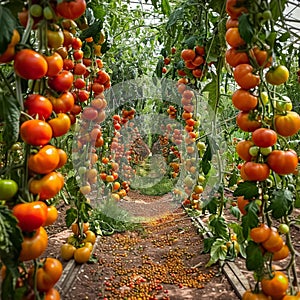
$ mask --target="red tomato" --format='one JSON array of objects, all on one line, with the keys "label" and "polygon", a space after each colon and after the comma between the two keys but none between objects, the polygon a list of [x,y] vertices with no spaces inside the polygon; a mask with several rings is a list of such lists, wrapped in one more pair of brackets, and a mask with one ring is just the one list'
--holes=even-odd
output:
[{"label": "red tomato", "polygon": [[43,56],[37,52],[33,50],[29,49],[23,49],[16,54],[14,60],[14,69],[17,75],[25,79],[30,79],[34,80],[39,79],[45,76],[47,72],[48,68],[48,66],[47,62]]},{"label": "red tomato", "polygon": [[63,1],[56,5],[56,12],[61,16],[64,18],[73,20],[78,18],[82,15],[84,14],[86,8],[86,4],[85,0],[79,0],[69,1],[63,0]]},{"label": "red tomato", "polygon": [[48,122],[52,129],[53,133],[53,137],[58,137],[63,135],[68,132],[69,128],[70,130],[71,123],[70,119],[68,115],[64,113],[58,113],[56,118],[54,118],[48,121]]},{"label": "red tomato", "polygon": [[27,112],[30,116],[34,117],[39,116],[37,117],[41,120],[46,120],[51,116],[52,112],[52,104],[49,99],[41,95],[37,94],[30,94],[25,100],[24,106],[27,110]]},{"label": "red tomato", "polygon": [[62,149],[57,149],[59,157],[59,162],[57,166],[55,167],[58,169],[65,165],[68,159],[67,153]]},{"label": "red tomato", "polygon": [[58,151],[55,146],[49,145],[45,145],[44,147],[39,150],[36,154],[32,154],[29,156],[28,163],[28,168],[32,171],[39,174],[46,174],[52,171],[57,168],[60,159]]},{"label": "red tomato", "polygon": [[226,61],[231,67],[235,67],[240,64],[249,64],[249,58],[246,52],[240,52],[236,49],[235,48],[231,48],[227,50],[225,54]]},{"label": "red tomato", "polygon": [[241,89],[239,89],[235,91],[232,96],[232,102],[235,108],[236,108],[239,110],[245,111],[249,111],[255,109],[258,103],[258,101],[257,97],[252,94],[247,90]]},{"label": "red tomato", "polygon": [[20,261],[26,261],[38,258],[46,249],[48,244],[48,236],[46,231],[43,227],[39,227],[36,231],[33,236],[24,236],[22,244],[22,247],[19,258]]},{"label": "red tomato", "polygon": [[14,206],[12,211],[13,215],[17,218],[18,222],[18,225],[21,229],[23,231],[31,232],[38,229],[39,227],[43,225],[47,218],[47,212],[48,214],[47,205],[43,202],[39,201],[35,201],[33,202],[25,203],[21,203]]},{"label": "red tomato", "polygon": [[298,165],[298,158],[297,153],[293,150],[291,149],[286,151],[282,150],[273,150],[269,155],[267,159],[267,162],[270,168],[275,172],[280,175],[286,175],[294,172]]},{"label": "red tomato", "polygon": [[240,87],[246,90],[252,89],[253,88],[257,86],[260,82],[260,77],[257,75],[253,74],[253,67],[249,64],[239,64],[234,70],[234,76],[235,80]]},{"label": "red tomato", "polygon": [[51,102],[53,106],[53,109],[55,113],[66,113],[71,111],[74,105],[74,98],[72,93],[67,91],[67,92],[62,93],[59,97],[50,96],[49,99]]},{"label": "red tomato", "polygon": [[73,82],[73,75],[70,71],[64,70],[57,75],[53,77],[50,77],[48,80],[49,87],[58,92],[64,92],[70,90],[72,86]]},{"label": "red tomato", "polygon": [[50,126],[47,122],[39,120],[29,120],[22,123],[22,124],[20,128],[20,134],[23,141],[28,144],[35,146],[41,146],[46,144],[51,140],[52,136],[52,130]]},{"label": "red tomato", "polygon": [[242,111],[238,113],[236,120],[236,122],[239,128],[244,131],[248,132],[252,132],[261,127],[261,123],[257,120],[255,118],[251,118],[251,114],[248,112],[244,112]]},{"label": "red tomato", "polygon": [[44,300],[60,300],[61,298],[59,292],[54,288],[49,289],[47,292],[46,292]]},{"label": "red tomato", "polygon": [[270,172],[270,169],[268,165],[264,163],[248,162],[247,162],[242,166],[241,171],[241,175],[244,180],[249,181],[262,181],[266,180],[269,176]]},{"label": "red tomato", "polygon": [[242,160],[249,161],[253,158],[252,157],[249,152],[249,149],[255,144],[250,140],[242,140],[244,141],[239,141],[236,146],[236,150],[238,155]]},{"label": "red tomato", "polygon": [[238,0],[227,0],[226,3],[226,11],[231,18],[234,19],[238,19],[239,16],[243,13],[249,12],[248,11],[248,10],[244,5],[243,7],[244,2],[246,5],[246,2]]},{"label": "red tomato", "polygon": [[255,145],[259,147],[265,147],[263,148],[274,146],[277,141],[277,135],[275,131],[271,129],[263,128],[258,128],[260,129],[256,129],[252,134],[252,139]]}]

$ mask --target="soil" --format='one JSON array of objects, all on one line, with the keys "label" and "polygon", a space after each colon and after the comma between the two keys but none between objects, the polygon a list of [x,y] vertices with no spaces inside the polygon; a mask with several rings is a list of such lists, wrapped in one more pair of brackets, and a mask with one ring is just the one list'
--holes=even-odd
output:
[{"label": "soil", "polygon": [[[161,214],[155,218],[152,208],[149,221],[142,224],[142,230],[114,234],[110,236],[98,236],[91,263],[81,265],[73,283],[67,289],[61,291],[61,297],[66,300],[73,299],[109,299],[113,300],[122,299],[166,299],[178,300],[193,299],[206,299],[235,300],[239,299],[231,285],[217,265],[207,268],[205,266],[209,259],[208,255],[202,253],[203,245],[203,239],[183,209],[179,207],[169,206],[167,200],[160,208]],[[48,227],[49,243],[45,256],[50,256],[61,259],[59,253],[60,247],[71,233],[65,226],[65,211],[68,207],[62,203],[59,209],[60,214],[56,223]],[[152,197],[131,192],[124,205],[131,208],[136,215],[144,215],[147,209],[143,209],[135,203],[147,204],[159,201],[159,197]],[[243,258],[238,258],[235,263],[249,281],[253,281],[253,273],[246,270]],[[293,236],[300,235],[296,228]],[[62,261],[64,267],[71,263]],[[296,245],[296,250],[300,251],[300,245]],[[298,267],[300,262],[298,257]]]}]

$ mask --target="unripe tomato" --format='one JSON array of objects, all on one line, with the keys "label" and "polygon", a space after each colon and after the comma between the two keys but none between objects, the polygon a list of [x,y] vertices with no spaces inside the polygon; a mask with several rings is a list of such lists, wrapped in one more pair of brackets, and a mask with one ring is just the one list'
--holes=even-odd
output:
[{"label": "unripe tomato", "polygon": [[273,261],[277,261],[282,260],[288,257],[289,253],[290,253],[289,248],[285,243],[282,248],[278,251],[274,252],[272,258]]},{"label": "unripe tomato", "polygon": [[16,54],[14,58],[14,69],[17,75],[23,78],[28,80],[30,79],[34,80],[39,79],[45,76],[47,72],[48,68],[48,66],[47,62],[43,56],[37,52],[33,50],[29,49],[23,49]]},{"label": "unripe tomato", "polygon": [[47,32],[47,37],[48,47],[55,50],[62,46],[63,46],[64,39],[64,35],[62,30],[59,27],[55,29],[57,30],[52,30],[48,29]]},{"label": "unripe tomato", "polygon": [[19,32],[15,29],[14,28],[12,35],[11,40],[6,49],[0,56],[0,63],[6,63],[11,61],[12,60],[13,60],[15,53],[15,46],[20,40],[20,36]]},{"label": "unripe tomato", "polygon": [[85,233],[86,237],[84,238],[83,242],[89,242],[93,244],[95,244],[96,240],[96,236],[94,232],[90,230],[87,230]]},{"label": "unripe tomato", "polygon": [[40,120],[29,120],[22,123],[22,124],[20,128],[20,135],[23,141],[28,144],[35,146],[42,146],[46,144],[51,140],[52,136],[52,130],[50,126],[47,122]]},{"label": "unripe tomato", "polygon": [[281,65],[273,69],[270,69],[266,74],[266,81],[271,84],[274,85],[279,85],[284,83],[288,80],[289,76],[289,71],[285,66]]},{"label": "unripe tomato", "polygon": [[87,247],[82,247],[77,249],[76,249],[74,253],[74,259],[77,263],[81,264],[87,262],[89,260],[91,253],[90,249]]},{"label": "unripe tomato", "polygon": [[277,133],[285,137],[291,136],[297,133],[300,129],[300,117],[298,113],[293,111],[287,111],[286,114],[282,115],[276,115],[275,118],[275,129]]},{"label": "unripe tomato", "polygon": [[9,200],[13,198],[16,194],[18,191],[18,185],[14,180],[8,179],[1,179],[0,182],[0,196],[1,200]]},{"label": "unripe tomato", "polygon": [[67,261],[73,258],[75,250],[77,249],[72,245],[68,243],[66,243],[61,246],[60,254],[62,258],[62,259]]},{"label": "unripe tomato", "polygon": [[60,300],[61,298],[59,292],[54,288],[49,289],[47,292],[46,292],[44,300]]},{"label": "unripe tomato", "polygon": [[270,297],[262,293],[255,293],[251,291],[246,291],[243,295],[242,300],[271,300]]},{"label": "unripe tomato", "polygon": [[38,229],[38,228],[44,224],[47,218],[48,210],[47,211],[47,206],[44,202],[40,201],[33,201],[35,202],[21,203],[14,206],[12,211],[13,215],[17,218],[18,222],[18,225],[21,229],[23,231],[31,232]]}]

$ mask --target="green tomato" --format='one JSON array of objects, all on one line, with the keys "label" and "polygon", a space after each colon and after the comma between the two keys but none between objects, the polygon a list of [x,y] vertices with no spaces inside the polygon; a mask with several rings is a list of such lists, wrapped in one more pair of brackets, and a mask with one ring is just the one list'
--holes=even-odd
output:
[{"label": "green tomato", "polygon": [[199,142],[201,141],[197,142],[197,146],[198,150],[203,150],[207,147],[206,146],[204,142]]},{"label": "green tomato", "polygon": [[272,147],[264,147],[266,148],[262,147],[260,149],[260,153],[265,156],[269,155],[272,151]]},{"label": "green tomato", "polygon": [[269,71],[267,72],[265,77],[267,82],[273,85],[279,85],[284,83],[288,80],[289,76],[289,71],[285,66],[281,65],[277,66],[277,67],[269,69]]},{"label": "green tomato", "polygon": [[289,231],[289,226],[286,224],[280,224],[278,228],[278,232],[282,234],[287,234]]},{"label": "green tomato", "polygon": [[258,155],[259,151],[259,147],[257,146],[253,146],[249,148],[249,153],[250,155],[255,157],[256,156]]},{"label": "green tomato", "polygon": [[293,107],[291,100],[288,96],[282,96],[282,100],[279,100],[279,99],[275,102],[275,106],[277,110],[277,111],[281,112],[286,111],[291,111]]},{"label": "green tomato", "polygon": [[13,180],[7,179],[3,179],[1,180],[0,181],[0,199],[5,200],[9,200],[15,196],[18,190],[18,186],[16,182]]},{"label": "green tomato", "polygon": [[52,9],[48,6],[43,9],[43,14],[45,18],[45,19],[50,20],[52,20],[54,17]]},{"label": "green tomato", "polygon": [[41,17],[43,11],[42,7],[38,4],[33,4],[30,8],[30,14],[34,17]]},{"label": "green tomato", "polygon": [[264,105],[266,105],[269,101],[268,93],[266,92],[261,92],[260,97],[261,95],[261,99]]},{"label": "green tomato", "polygon": [[269,10],[265,10],[262,14],[262,18],[265,20],[271,20],[272,18],[272,12]]}]

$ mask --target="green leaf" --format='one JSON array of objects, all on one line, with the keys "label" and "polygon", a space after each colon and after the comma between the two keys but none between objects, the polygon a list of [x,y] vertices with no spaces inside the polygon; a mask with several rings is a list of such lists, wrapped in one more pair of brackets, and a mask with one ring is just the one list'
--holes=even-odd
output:
[{"label": "green leaf", "polygon": [[236,169],[234,169],[228,181],[228,187],[232,187],[233,186],[237,183],[238,179],[237,173]]},{"label": "green leaf", "polygon": [[245,239],[247,239],[249,234],[250,229],[258,226],[259,220],[258,216],[259,212],[259,208],[255,201],[251,201],[245,208],[245,209],[247,212],[247,214],[242,217],[242,221],[243,233]]},{"label": "green leaf", "polygon": [[230,213],[239,220],[241,216],[241,213],[238,207],[236,206],[231,206],[230,209]]},{"label": "green leaf", "polygon": [[176,24],[176,23],[184,18],[184,11],[182,7],[179,7],[171,13],[168,21],[166,26],[166,30],[170,30],[172,26]]},{"label": "green leaf", "polygon": [[218,198],[214,197],[211,197],[213,198],[209,198],[206,202],[203,203],[203,211],[204,213],[207,209],[208,210],[210,214],[216,214],[218,207]]},{"label": "green leaf", "polygon": [[11,40],[13,33],[13,31],[16,27],[16,21],[12,14],[11,14],[10,10],[5,7],[1,5],[0,6],[0,29],[1,27],[0,36],[0,54],[4,53],[7,47]]},{"label": "green leaf", "polygon": [[196,36],[191,36],[187,38],[184,42],[185,45],[186,43],[187,48],[192,49],[195,47],[196,43],[198,37]]},{"label": "green leaf", "polygon": [[[103,27],[103,22],[100,20],[98,20],[96,21],[86,29],[81,32],[80,38],[81,40],[85,40],[86,38],[93,37],[93,38],[95,37],[95,41],[96,43],[99,39],[99,34],[101,30]],[[98,37],[98,39],[97,41],[96,37]]]},{"label": "green leaf", "polygon": [[7,206],[1,205],[0,208],[0,259],[7,268],[7,280],[4,280],[2,284],[2,292],[6,297],[1,299],[15,299],[14,291],[16,280],[19,276],[18,265],[18,259],[21,249],[21,244],[23,239],[22,234],[20,229],[17,225],[17,219],[13,215],[11,210]]},{"label": "green leaf", "polygon": [[217,217],[213,219],[212,219],[210,223],[209,224],[213,233],[217,236],[220,237],[222,237],[227,240],[229,236],[228,229],[225,219],[222,217]]},{"label": "green leaf", "polygon": [[239,25],[238,27],[240,35],[242,38],[246,43],[250,43],[253,37],[254,31],[253,32],[253,27],[250,22],[249,19],[249,14],[242,14],[239,18]]},{"label": "green leaf", "polygon": [[[283,13],[283,11],[285,7],[287,0],[272,0],[270,3],[270,9],[272,13],[272,17],[275,22]],[[282,10],[280,9],[281,7],[282,9]]]},{"label": "green leaf", "polygon": [[211,248],[210,254],[210,258],[209,262],[206,265],[206,267],[210,267],[211,266],[220,260],[225,260],[227,255],[227,249],[225,249],[224,244],[225,246],[225,241],[221,239],[217,239],[213,244]]},{"label": "green leaf", "polygon": [[161,57],[158,62],[155,70],[155,74],[158,78],[162,78],[162,69],[164,66],[164,61]]},{"label": "green leaf", "polygon": [[162,0],[161,7],[162,9],[162,13],[167,16],[169,16],[171,11],[170,5],[168,0]]},{"label": "green leaf", "polygon": [[212,246],[216,239],[215,237],[208,237],[210,238],[205,238],[204,241],[204,246],[203,251],[202,253],[206,254],[210,252]]},{"label": "green leaf", "polygon": [[268,211],[272,211],[272,215],[275,219],[279,219],[284,216],[288,215],[291,209],[292,209],[293,201],[293,194],[290,190],[286,189],[282,190],[278,190],[274,191],[270,200],[270,204],[268,208]]},{"label": "green leaf", "polygon": [[277,39],[281,42],[285,42],[289,39],[291,35],[290,36],[290,32],[286,31],[288,32],[285,32]]},{"label": "green leaf", "polygon": [[19,135],[19,128],[20,110],[18,104],[17,99],[15,98],[11,95],[5,95],[0,93],[0,99],[1,117],[4,121],[4,123],[3,140],[7,148],[9,148],[16,142],[17,142]]},{"label": "green leaf", "polygon": [[258,188],[255,182],[249,181],[244,181],[246,182],[239,183],[236,190],[234,191],[233,196],[244,196],[244,198],[249,200],[258,196],[259,194]]},{"label": "green leaf", "polygon": [[66,212],[65,223],[66,221],[66,226],[69,227],[77,220],[78,214],[77,209],[74,207],[69,208]]},{"label": "green leaf", "polygon": [[202,89],[202,93],[206,92],[208,93],[209,105],[214,108],[217,100],[217,95],[216,91],[218,90],[218,86],[217,77],[213,75],[212,76],[212,80]]},{"label": "green leaf", "polygon": [[246,249],[246,266],[249,271],[258,271],[262,269],[263,269],[264,263],[263,255],[259,246],[259,245],[252,241],[249,241],[248,245]]},{"label": "green leaf", "polygon": [[158,9],[158,0],[151,0],[151,2],[155,9]]}]

